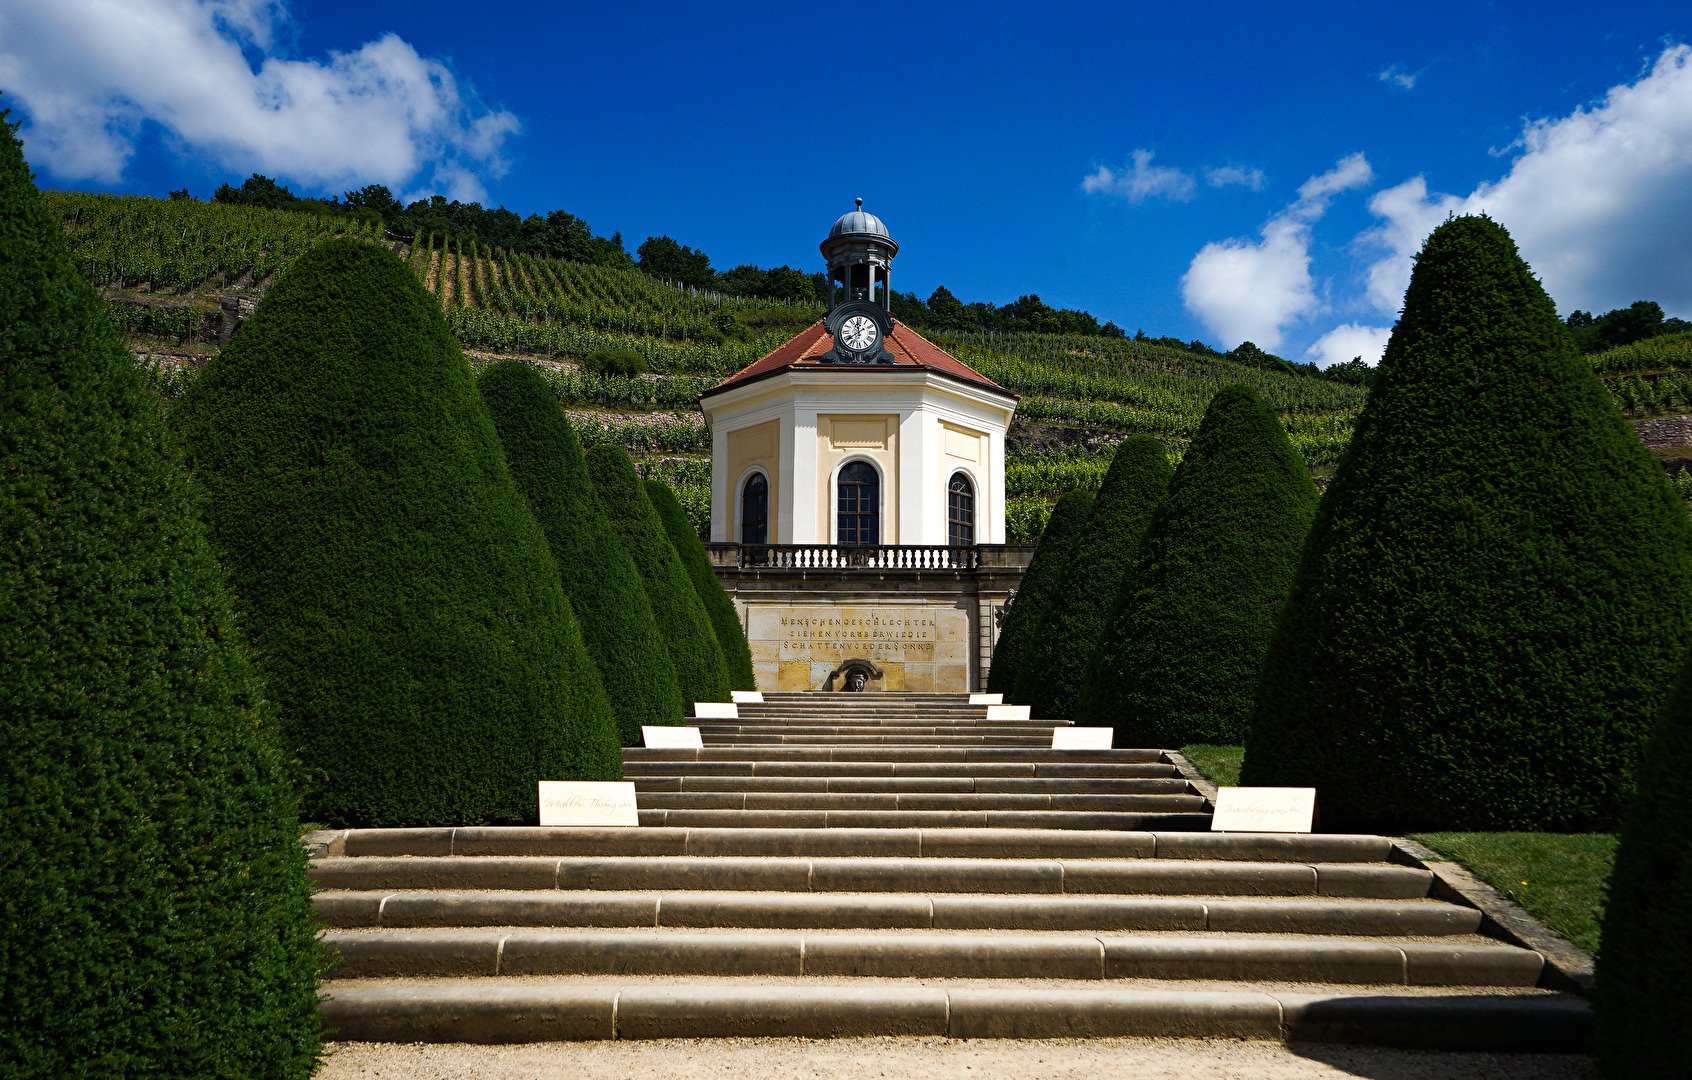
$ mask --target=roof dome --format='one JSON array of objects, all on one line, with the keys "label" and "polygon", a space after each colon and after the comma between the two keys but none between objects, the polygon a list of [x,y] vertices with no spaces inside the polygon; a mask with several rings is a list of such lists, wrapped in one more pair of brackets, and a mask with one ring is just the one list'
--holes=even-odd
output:
[{"label": "roof dome", "polygon": [[880,218],[861,209],[862,200],[858,199],[858,209],[841,216],[832,227],[829,234],[830,239],[847,234],[870,234],[890,238],[890,233]]}]

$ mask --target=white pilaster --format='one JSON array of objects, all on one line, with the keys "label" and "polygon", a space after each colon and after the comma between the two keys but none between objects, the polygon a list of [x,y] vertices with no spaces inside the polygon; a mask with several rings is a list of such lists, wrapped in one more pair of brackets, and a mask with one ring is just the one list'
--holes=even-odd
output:
[{"label": "white pilaster", "polygon": [[733,480],[727,474],[728,434],[724,425],[715,425],[712,430],[711,513],[710,534],[714,542],[726,542],[734,539],[732,534],[734,518],[729,486]]},{"label": "white pilaster", "polygon": [[792,422],[782,424],[781,454],[784,497],[779,512],[779,543],[805,544],[827,542],[827,536],[817,536],[818,477],[817,441],[818,415],[815,409],[798,408],[792,414]]}]

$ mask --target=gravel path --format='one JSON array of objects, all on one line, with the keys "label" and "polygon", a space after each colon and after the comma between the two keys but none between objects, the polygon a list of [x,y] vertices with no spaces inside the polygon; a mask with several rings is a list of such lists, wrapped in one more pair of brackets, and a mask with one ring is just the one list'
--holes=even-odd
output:
[{"label": "gravel path", "polygon": [[843,1080],[1138,1080],[1336,1080],[1350,1076],[1376,1080],[1597,1080],[1597,1071],[1589,1058],[1565,1055],[1520,1055],[1404,1051],[1329,1045],[1283,1046],[1277,1043],[1218,1040],[1102,1039],[1053,1041],[955,1040],[941,1038],[867,1038],[859,1039],[733,1039],[529,1044],[515,1045],[332,1043],[318,1080],[461,1080],[784,1080],[788,1078]]}]

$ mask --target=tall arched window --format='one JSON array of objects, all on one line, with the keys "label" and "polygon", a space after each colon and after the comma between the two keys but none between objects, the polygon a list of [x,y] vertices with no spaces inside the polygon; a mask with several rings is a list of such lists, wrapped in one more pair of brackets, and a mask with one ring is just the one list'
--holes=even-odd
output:
[{"label": "tall arched window", "polygon": [[741,508],[741,543],[751,545],[761,545],[768,542],[768,483],[763,473],[754,473],[743,485]]},{"label": "tall arched window", "polygon": [[866,462],[857,461],[848,464],[840,471],[838,479],[838,542],[842,544],[879,544],[879,477],[875,469]]},{"label": "tall arched window", "polygon": [[953,475],[948,486],[948,544],[955,547],[972,546],[975,542],[973,486],[967,476],[960,472]]}]

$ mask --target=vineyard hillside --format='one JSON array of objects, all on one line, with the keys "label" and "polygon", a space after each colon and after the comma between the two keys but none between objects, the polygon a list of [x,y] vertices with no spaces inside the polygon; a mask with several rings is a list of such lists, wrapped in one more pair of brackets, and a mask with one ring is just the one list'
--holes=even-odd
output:
[{"label": "vineyard hillside", "polygon": [[[108,315],[143,361],[160,370],[159,384],[166,396],[178,395],[268,288],[277,270],[324,238],[346,236],[389,246],[442,303],[451,327],[475,364],[515,357],[535,363],[588,444],[607,441],[627,447],[644,477],[669,483],[701,530],[709,511],[709,436],[695,400],[700,392],[771,350],[825,313],[821,307],[681,287],[634,270],[588,265],[480,245],[474,239],[395,237],[367,218],[133,196],[48,191],[46,204],[62,220],[73,259],[106,299]],[[1068,490],[1098,488],[1115,445],[1130,434],[1152,434],[1178,460],[1215,391],[1232,382],[1251,385],[1286,426],[1293,445],[1316,475],[1329,471],[1347,444],[1366,389],[1312,376],[1290,365],[1256,366],[1162,339],[1026,333],[962,332],[919,328],[924,335],[1022,398],[1009,440],[1010,537],[1025,542],[1038,535],[1053,502]],[[602,362],[614,350],[624,359],[615,365]]]}]

